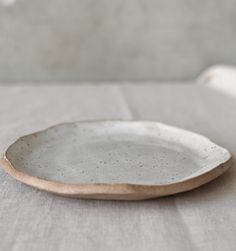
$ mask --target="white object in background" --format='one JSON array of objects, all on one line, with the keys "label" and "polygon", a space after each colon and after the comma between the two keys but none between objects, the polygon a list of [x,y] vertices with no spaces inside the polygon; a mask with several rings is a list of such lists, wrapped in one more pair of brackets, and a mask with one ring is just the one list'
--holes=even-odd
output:
[{"label": "white object in background", "polygon": [[220,66],[215,66],[210,68],[201,74],[198,80],[201,83],[207,84],[209,87],[217,89],[223,92],[232,96],[236,97],[236,67]]}]

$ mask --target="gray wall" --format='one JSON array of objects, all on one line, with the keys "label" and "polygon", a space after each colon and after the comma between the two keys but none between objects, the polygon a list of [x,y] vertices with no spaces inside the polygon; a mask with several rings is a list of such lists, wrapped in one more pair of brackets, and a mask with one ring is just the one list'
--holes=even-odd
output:
[{"label": "gray wall", "polygon": [[236,64],[236,0],[208,0],[202,1],[194,0],[75,0],[16,0],[15,4],[9,5],[13,0],[0,0],[0,81],[16,81],[47,80],[52,81],[65,80],[69,81],[80,80],[183,80],[195,78],[206,67],[219,63]]}]

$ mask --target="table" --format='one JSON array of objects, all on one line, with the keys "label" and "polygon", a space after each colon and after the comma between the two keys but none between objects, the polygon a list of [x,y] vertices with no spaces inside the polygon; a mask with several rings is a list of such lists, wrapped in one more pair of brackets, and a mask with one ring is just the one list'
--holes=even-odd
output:
[{"label": "table", "polygon": [[[81,200],[57,196],[29,187],[14,180],[0,168],[0,250],[11,250],[16,251],[33,250],[104,250],[126,250],[130,251],[149,250],[225,250],[236,250],[236,168],[232,168],[225,174],[214,181],[195,190],[172,196],[154,200],[135,202]],[[151,120],[158,121],[191,130],[203,134],[215,142],[227,148],[236,156],[235,126],[236,122],[236,98],[230,96],[213,88],[197,84],[155,84],[149,83],[141,84],[123,83],[91,84],[87,83],[79,85],[54,83],[32,86],[28,84],[0,85],[0,154],[18,137],[47,127],[57,123],[79,120],[102,119]]]}]

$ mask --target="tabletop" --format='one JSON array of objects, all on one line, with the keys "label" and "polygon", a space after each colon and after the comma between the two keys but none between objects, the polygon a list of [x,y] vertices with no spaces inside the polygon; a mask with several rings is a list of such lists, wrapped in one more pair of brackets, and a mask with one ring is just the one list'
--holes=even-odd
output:
[{"label": "tabletop", "polygon": [[[13,179],[0,168],[0,238],[1,242],[0,250],[12,250],[16,251],[31,250],[105,250],[126,250],[130,251],[149,250],[236,250],[236,168],[231,169],[219,178],[197,189],[177,195],[146,201],[133,202],[90,200],[85,200],[66,198],[47,193],[27,186]],[[88,83],[79,85],[54,83],[30,86],[29,84],[5,85],[0,86],[0,153],[2,154],[8,145],[12,143],[19,136],[43,129],[57,123],[81,120],[108,119],[145,120],[158,121],[200,133],[208,137],[216,143],[230,150],[232,154],[236,156],[235,126],[236,122],[236,98],[213,88],[203,85],[193,83],[173,84],[158,84],[148,83],[137,85],[130,83],[114,83],[94,85]]]}]

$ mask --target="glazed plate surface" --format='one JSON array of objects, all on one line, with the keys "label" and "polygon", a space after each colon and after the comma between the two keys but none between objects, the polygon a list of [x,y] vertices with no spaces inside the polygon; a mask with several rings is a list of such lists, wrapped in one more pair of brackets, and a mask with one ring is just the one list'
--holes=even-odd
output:
[{"label": "glazed plate surface", "polygon": [[135,200],[146,199],[168,195],[193,189],[216,178],[231,166],[233,162],[231,155],[227,150],[215,144],[205,137],[191,132],[155,122],[141,121],[90,121],[88,122],[78,122],[61,124],[20,138],[8,148],[1,162],[6,171],[18,180],[34,187],[61,195],[81,198]]}]

